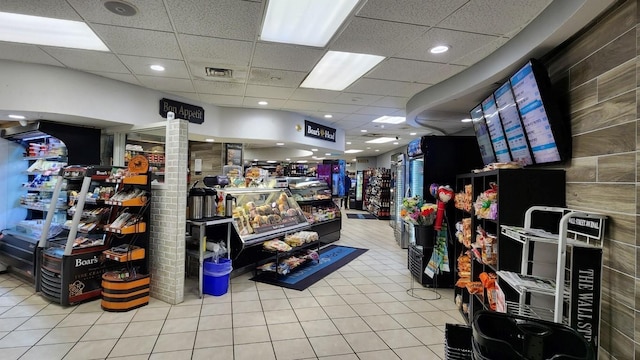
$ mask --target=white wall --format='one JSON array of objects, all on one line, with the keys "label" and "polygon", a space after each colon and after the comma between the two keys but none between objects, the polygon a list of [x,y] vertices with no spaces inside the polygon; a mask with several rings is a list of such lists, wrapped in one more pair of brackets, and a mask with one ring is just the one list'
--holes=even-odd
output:
[{"label": "white wall", "polygon": [[376,157],[377,168],[378,167],[387,168],[391,168],[391,161],[392,155],[394,155],[400,153],[405,153],[406,151],[406,146],[402,146],[404,147],[399,147],[395,149],[380,155]]}]

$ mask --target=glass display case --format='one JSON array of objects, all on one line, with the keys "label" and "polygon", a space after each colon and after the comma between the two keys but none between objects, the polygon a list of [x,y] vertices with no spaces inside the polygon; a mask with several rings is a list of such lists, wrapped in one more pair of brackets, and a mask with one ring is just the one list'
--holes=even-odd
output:
[{"label": "glass display case", "polygon": [[341,213],[340,209],[335,203],[332,198],[332,190],[325,180],[317,178],[301,178],[293,177],[288,179],[289,188],[295,201],[297,202],[308,222],[312,225],[311,230],[317,232],[322,242],[327,243],[335,241],[340,238],[341,223]]},{"label": "glass display case", "polygon": [[243,247],[247,247],[259,244],[267,240],[289,232],[299,231],[310,226],[297,202],[291,196],[287,189],[251,188],[225,188],[222,192],[224,198],[229,194],[232,198],[232,214],[235,229]]}]

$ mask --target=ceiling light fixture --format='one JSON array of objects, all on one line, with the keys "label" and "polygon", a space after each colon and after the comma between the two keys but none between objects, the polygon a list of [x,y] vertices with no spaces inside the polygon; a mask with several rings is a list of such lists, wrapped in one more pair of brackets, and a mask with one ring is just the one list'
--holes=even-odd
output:
[{"label": "ceiling light fixture", "polygon": [[288,161],[292,160],[289,158],[284,159],[287,161]]},{"label": "ceiling light fixture", "polygon": [[430,52],[433,54],[440,54],[446,52],[450,49],[450,47],[446,45],[438,45],[440,46],[435,46],[430,49]]},{"label": "ceiling light fixture", "polygon": [[85,22],[57,19],[35,16],[0,12],[0,41],[3,41],[60,47],[102,51],[110,51],[107,47],[89,27]]},{"label": "ceiling light fixture", "polygon": [[366,129],[362,129],[361,131],[360,129],[360,132],[365,133],[368,131]]},{"label": "ceiling light fixture", "polygon": [[379,152],[380,150],[379,149],[375,149],[375,152]]},{"label": "ceiling light fixture", "polygon": [[282,146],[286,144],[282,142],[281,142],[276,143],[277,146]]},{"label": "ceiling light fixture", "polygon": [[473,120],[469,118],[465,118],[467,119],[462,119],[461,122],[465,123],[470,122],[474,121]]},{"label": "ceiling light fixture", "polygon": [[269,0],[261,32],[260,39],[266,41],[321,47],[326,45],[356,5],[359,0],[346,0],[334,2],[331,6],[327,6],[326,0]]},{"label": "ceiling light fixture", "polygon": [[325,156],[330,156],[333,154],[329,153],[325,153]]},{"label": "ceiling light fixture", "polygon": [[267,163],[277,163],[277,161],[273,160],[268,160]]},{"label": "ceiling light fixture", "polygon": [[356,153],[362,152],[364,150],[353,149],[349,149],[351,150],[347,150],[346,149],[345,154]]},{"label": "ceiling light fixture", "polygon": [[400,143],[397,142],[393,142],[393,145],[397,145]]},{"label": "ceiling light fixture", "polygon": [[391,142],[397,139],[393,138],[394,137],[381,137],[376,139],[366,141],[366,143],[374,143],[379,144]]},{"label": "ceiling light fixture", "polygon": [[328,51],[316,65],[299,87],[306,88],[323,89],[328,90],[341,91],[365,74],[383,60],[384,56],[333,51]]},{"label": "ceiling light fixture", "polygon": [[19,115],[12,114],[8,115],[9,118],[14,119],[21,120],[25,119],[25,116]]},{"label": "ceiling light fixture", "polygon": [[327,114],[323,116],[326,118],[331,118],[334,116],[330,114]]},{"label": "ceiling light fixture", "polygon": [[212,142],[216,141],[212,138],[208,138],[204,140],[207,142]]},{"label": "ceiling light fixture", "polygon": [[406,121],[406,117],[392,116],[383,116],[371,121],[374,122],[378,123],[397,124],[402,123]]},{"label": "ceiling light fixture", "polygon": [[418,133],[414,132],[409,133],[410,136],[414,136]]},{"label": "ceiling light fixture", "polygon": [[318,151],[318,149],[316,148],[312,148],[311,151],[314,152]]},{"label": "ceiling light fixture", "polygon": [[351,145],[353,143],[351,142],[346,142],[347,145]]},{"label": "ceiling light fixture", "polygon": [[298,160],[297,163],[307,163],[307,160]]},{"label": "ceiling light fixture", "polygon": [[153,64],[155,65],[150,65],[150,69],[152,70],[162,72],[160,71],[165,71],[165,67],[161,65]]},{"label": "ceiling light fixture", "polygon": [[259,101],[258,104],[263,106],[268,105],[268,102],[266,101]]}]

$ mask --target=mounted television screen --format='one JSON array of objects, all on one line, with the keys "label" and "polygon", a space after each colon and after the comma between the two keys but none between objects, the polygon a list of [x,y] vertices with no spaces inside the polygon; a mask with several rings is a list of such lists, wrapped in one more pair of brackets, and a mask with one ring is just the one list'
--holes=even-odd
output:
[{"label": "mounted television screen", "polygon": [[496,159],[492,145],[488,129],[485,122],[481,105],[476,106],[470,113],[476,137],[479,147],[481,156],[484,164],[487,165],[491,163],[496,162]]},{"label": "mounted television screen", "polygon": [[495,155],[498,162],[511,162],[511,156],[509,152],[509,148],[506,140],[497,107],[493,95],[491,95],[481,103],[485,120],[490,136]]},{"label": "mounted television screen", "polygon": [[565,160],[570,149],[570,139],[564,136],[564,129],[558,109],[554,105],[551,84],[545,69],[535,61],[536,60],[531,60],[511,77],[510,81],[525,131],[527,135],[535,163],[540,164],[557,162]]},{"label": "mounted television screen", "polygon": [[533,164],[533,160],[525,134],[510,83],[506,82],[494,92],[494,95],[499,114],[505,134],[510,150],[512,160],[524,166]]}]

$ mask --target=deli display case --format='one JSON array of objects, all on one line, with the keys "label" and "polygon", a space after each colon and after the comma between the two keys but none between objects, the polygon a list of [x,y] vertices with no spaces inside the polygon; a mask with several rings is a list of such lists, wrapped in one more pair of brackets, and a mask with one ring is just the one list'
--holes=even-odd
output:
[{"label": "deli display case", "polygon": [[294,199],[300,207],[311,226],[311,230],[317,232],[321,242],[326,244],[339,240],[342,222],[340,209],[332,199],[332,191],[326,181],[318,178],[288,178],[289,188]]}]

